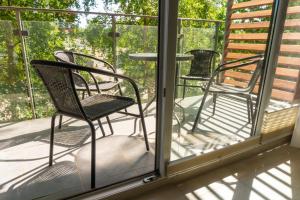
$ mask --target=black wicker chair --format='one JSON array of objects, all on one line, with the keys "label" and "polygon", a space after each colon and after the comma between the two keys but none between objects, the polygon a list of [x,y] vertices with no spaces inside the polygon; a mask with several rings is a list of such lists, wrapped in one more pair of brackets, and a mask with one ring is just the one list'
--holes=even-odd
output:
[{"label": "black wicker chair", "polygon": [[[212,75],[207,85],[195,120],[193,126],[192,131],[195,131],[203,108],[207,97],[209,93],[212,93],[214,106],[213,107],[213,114],[215,113],[216,101],[218,94],[229,95],[235,95],[246,98],[247,102],[248,118],[248,122],[253,122],[254,114],[253,109],[253,105],[252,94],[255,86],[260,76],[262,71],[263,61],[263,55],[257,55],[233,61],[229,62],[219,65]],[[239,88],[226,84],[219,79],[225,71],[230,70],[241,70],[243,67],[250,66],[255,65],[253,72],[252,70],[252,75],[246,87]]]},{"label": "black wicker chair", "polygon": [[[92,147],[91,156],[91,187],[95,188],[95,177],[96,173],[95,164],[96,142],[95,128],[92,122],[100,118],[108,115],[117,112],[141,118],[142,125],[145,141],[147,151],[149,151],[149,147],[146,130],[139,92],[136,83],[131,79],[125,76],[98,69],[90,68],[72,64],[59,62],[38,60],[34,60],[30,63],[35,69],[45,85],[53,101],[56,111],[52,117],[51,124],[50,147],[49,165],[51,166],[53,158],[54,135],[55,119],[57,115],[64,115],[86,121],[89,125],[91,129],[91,143]],[[73,71],[81,71],[91,73],[99,74],[116,78],[122,79],[129,82],[132,86],[135,92],[137,104],[139,110],[139,114],[128,113],[120,111],[135,104],[135,100],[131,98],[127,97],[103,94],[96,94],[81,100],[79,98],[75,88]]]},{"label": "black wicker chair", "polygon": [[[181,76],[178,78],[183,79],[183,85],[179,84],[176,86],[183,86],[183,99],[185,98],[186,88],[187,87],[201,87],[206,84],[209,80],[211,76],[214,66],[213,63],[214,58],[218,55],[221,55],[215,51],[209,50],[208,50],[197,49],[193,50],[186,52],[194,55],[194,58],[191,62],[189,73],[186,75]],[[194,81],[200,81],[204,82],[204,85],[203,83],[199,86],[193,85],[187,85],[187,80]]]},{"label": "black wicker chair", "polygon": [[[75,76],[74,77],[75,86],[76,90],[82,92],[82,99],[84,99],[86,92],[90,97],[90,92],[97,92],[99,93],[117,88],[121,96],[123,95],[120,85],[120,81],[114,77],[113,80],[99,81],[94,74],[89,72],[89,77],[92,81],[92,83],[88,80],[84,79],[78,72],[74,72]],[[93,67],[109,71],[116,74],[116,69],[109,63],[103,60],[90,55],[83,54],[70,51],[55,51],[54,56],[58,62],[62,62],[71,63],[80,65]],[[109,125],[111,133],[113,134],[113,130],[108,116],[105,117]],[[102,132],[103,136],[105,136],[104,129],[99,118],[99,125]],[[59,125],[60,129],[62,125],[62,116],[60,116]]]}]

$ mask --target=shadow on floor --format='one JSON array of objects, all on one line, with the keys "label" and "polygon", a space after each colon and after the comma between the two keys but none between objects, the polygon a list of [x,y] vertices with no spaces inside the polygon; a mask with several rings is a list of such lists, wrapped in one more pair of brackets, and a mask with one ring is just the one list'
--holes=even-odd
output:
[{"label": "shadow on floor", "polygon": [[268,200],[277,200],[281,199],[288,200],[296,200],[300,199],[300,149],[293,148],[286,145],[282,146],[258,155],[229,165],[185,181],[175,185],[169,185],[155,191],[151,191],[146,194],[134,199],[137,200],[148,200],[152,199],[159,200],[167,199],[178,200],[184,199],[187,200],[210,200],[215,199],[219,200],[223,199],[234,200],[246,200],[250,199],[257,200],[261,199]]},{"label": "shadow on floor", "polygon": [[83,192],[82,185],[81,187],[79,174],[74,163],[69,161],[64,161],[53,165],[53,166],[45,168],[32,175],[29,179],[24,182],[23,180],[17,182],[10,186],[6,193],[0,195],[0,199],[19,199],[26,200],[39,198],[43,197],[47,197],[49,195],[59,194],[57,196],[63,197],[65,193],[69,195],[71,194],[75,194]]}]

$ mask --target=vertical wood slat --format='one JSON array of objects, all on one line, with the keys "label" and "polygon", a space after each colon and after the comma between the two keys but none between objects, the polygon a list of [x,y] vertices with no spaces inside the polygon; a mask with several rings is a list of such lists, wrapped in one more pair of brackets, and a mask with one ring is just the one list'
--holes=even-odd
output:
[{"label": "vertical wood slat", "polygon": [[[230,21],[226,27],[226,35],[224,43],[225,48],[223,55],[223,61],[242,58],[243,57],[251,56],[264,51],[266,46],[265,43],[268,37],[267,30],[270,25],[269,21],[254,22],[253,18],[263,18],[265,19],[270,17],[272,13],[269,7],[264,7],[264,5],[272,5],[273,0],[250,0],[248,1],[234,4],[227,8],[230,15],[227,15],[227,22]],[[299,80],[300,74],[300,45],[291,42],[300,40],[300,32],[283,33],[282,41],[289,41],[289,43],[281,45],[281,51],[283,54],[279,57],[278,64],[279,65],[276,70],[276,76],[278,76],[274,82],[273,88],[272,97],[276,99],[280,99],[286,101],[293,101],[296,99],[300,99],[300,84]],[[247,70],[252,70],[246,68],[238,73],[229,73],[225,74],[226,80],[234,84],[242,85],[243,79],[248,78]],[[296,19],[287,19],[285,23],[285,28],[293,29],[300,28],[300,20],[298,16]],[[288,8],[288,15],[300,14],[300,6],[295,6],[294,4]],[[251,12],[251,8],[260,8],[260,10],[254,9]],[[300,0],[289,0],[295,2],[300,2]],[[234,30],[239,30],[239,32],[235,34]],[[249,12],[243,12],[243,9],[247,10]],[[264,32],[258,31],[260,30],[264,30]],[[296,91],[296,95],[295,93],[290,91]]]},{"label": "vertical wood slat", "polygon": [[[278,63],[280,65],[289,66],[291,67],[300,69],[300,58],[294,57],[279,56]],[[253,56],[256,54],[244,53],[235,53],[231,52],[227,54],[226,60],[233,60]]]},{"label": "vertical wood slat", "polygon": [[224,46],[222,59],[222,63],[226,62],[225,61],[225,59],[227,55],[228,51],[227,47],[229,42],[228,38],[230,33],[229,29],[231,25],[231,20],[230,20],[232,13],[232,7],[234,4],[234,0],[228,0],[227,3],[227,7],[226,20],[225,29],[224,42]]},{"label": "vertical wood slat", "polygon": [[[244,19],[259,18],[270,17],[272,13],[272,10],[263,10],[261,11],[257,11],[241,13],[236,13],[232,14],[230,19],[233,20],[240,19]],[[300,6],[293,6],[295,7],[290,7],[287,12],[288,15],[291,15],[300,14]]]},{"label": "vertical wood slat", "polygon": [[[267,44],[259,44],[241,43],[229,43],[227,47],[228,49],[235,50],[241,50],[256,51],[261,52],[265,51],[266,45]],[[300,54],[300,45],[287,45],[283,44],[282,46],[281,44],[280,50],[281,52],[288,53]]]},{"label": "vertical wood slat", "polygon": [[[230,33],[229,38],[229,40],[259,40],[266,41],[268,36],[268,34],[266,33],[252,33],[236,34]],[[283,36],[282,40],[300,40],[300,33],[284,33]]]},{"label": "vertical wood slat", "polygon": [[[258,22],[246,23],[232,23],[230,27],[230,30],[237,30],[242,29],[240,30],[257,29],[268,29],[270,24],[270,22],[266,21],[262,22]],[[287,21],[286,19],[285,26],[287,28],[299,28],[300,26],[300,20],[298,19],[288,19]]]},{"label": "vertical wood slat", "polygon": [[232,10],[234,10],[246,8],[250,8],[260,6],[266,5],[270,5],[273,4],[273,0],[251,0],[253,1],[241,2],[243,3],[238,3],[232,6]]}]

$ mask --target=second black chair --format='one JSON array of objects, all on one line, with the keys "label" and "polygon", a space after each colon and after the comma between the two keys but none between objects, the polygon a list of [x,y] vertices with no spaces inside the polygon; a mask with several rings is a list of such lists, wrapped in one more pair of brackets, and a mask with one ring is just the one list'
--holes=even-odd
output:
[{"label": "second black chair", "polygon": [[[191,65],[188,73],[189,74],[178,77],[183,80],[183,85],[178,84],[177,86],[183,86],[183,98],[185,98],[186,91],[186,87],[203,87],[204,84],[208,82],[211,76],[214,67],[213,62],[216,56],[221,55],[217,52],[210,50],[196,49],[186,52],[192,54],[195,58],[191,61]],[[192,81],[199,81],[203,82],[200,86],[192,85],[187,85],[187,80]]]},{"label": "second black chair", "polygon": [[[212,75],[204,91],[203,97],[197,114],[193,125],[192,132],[194,132],[196,128],[207,97],[210,92],[213,96],[213,115],[215,114],[216,100],[218,95],[228,95],[241,97],[246,99],[247,108],[248,114],[248,122],[254,124],[254,117],[253,104],[252,99],[253,91],[261,75],[263,68],[263,63],[264,59],[263,55],[256,55],[254,56],[248,57],[228,62],[219,65]],[[253,69],[250,74],[250,78],[247,84],[243,87],[239,87],[226,83],[224,77],[225,76],[221,76],[228,71],[232,71],[241,70],[246,67]]]},{"label": "second black chair", "polygon": [[[55,51],[54,53],[54,57],[55,57],[57,61],[62,62],[71,63],[90,67],[110,71],[108,72],[116,73],[116,70],[113,65],[106,61],[102,59],[90,55],[69,51]],[[107,91],[117,87],[118,91],[122,97],[122,92],[118,78],[114,78],[110,80],[98,80],[99,78],[102,79],[105,77],[98,77],[93,74],[94,73],[89,73],[89,77],[90,79],[91,77],[92,81],[91,83],[88,79],[87,81],[89,88],[90,91],[100,92],[105,91]],[[79,80],[80,81],[75,80],[75,82],[76,90],[83,91],[84,94],[86,92],[86,88],[84,84]]]},{"label": "second black chair", "polygon": [[[123,96],[123,95],[118,78],[113,77],[111,80],[98,80],[106,77],[104,76],[98,77],[94,74],[88,71],[88,77],[91,81],[86,77],[81,76],[78,72],[74,71],[73,75],[76,90],[82,92],[82,100],[87,93],[89,97],[91,92],[95,92],[100,93],[104,91],[108,91],[117,88],[120,95]],[[111,64],[104,60],[97,58],[93,56],[75,52],[62,50],[63,51],[55,51],[54,56],[56,60],[60,62],[71,63],[90,67],[99,69],[106,70],[112,73],[116,73],[116,69]],[[105,116],[110,129],[112,135],[113,131],[109,117],[109,116]],[[102,132],[103,136],[106,136],[101,122],[99,118],[99,126]],[[60,129],[62,125],[62,116],[60,116],[59,127]]]}]

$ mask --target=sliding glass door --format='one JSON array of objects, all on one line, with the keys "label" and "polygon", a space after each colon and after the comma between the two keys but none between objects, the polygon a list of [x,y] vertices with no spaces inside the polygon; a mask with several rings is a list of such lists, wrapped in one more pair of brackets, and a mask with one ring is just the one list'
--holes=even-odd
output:
[{"label": "sliding glass door", "polygon": [[[245,142],[254,137],[259,137],[256,133],[257,118],[260,107],[260,99],[265,97],[261,90],[265,79],[266,61],[268,54],[271,34],[274,29],[273,21],[278,2],[274,1],[229,1],[205,2],[205,9],[200,12],[191,12],[195,9],[202,9],[195,3],[189,7],[184,1],[180,1],[177,34],[177,57],[175,70],[174,95],[174,100],[171,154],[171,161],[217,152],[226,147]],[[189,21],[186,18],[193,17],[198,14],[207,18]],[[282,73],[286,74],[291,69],[283,68]],[[185,57],[192,56],[192,59],[180,59],[180,56]]]},{"label": "sliding glass door", "polygon": [[[131,10],[127,9],[127,3],[107,1],[99,2],[92,5],[81,5],[84,1],[78,1],[74,4],[68,3],[53,5],[47,1],[46,5],[39,2],[27,6],[36,8],[28,8],[0,7],[2,13],[0,24],[1,28],[0,35],[4,42],[0,42],[0,60],[1,64],[0,87],[0,144],[1,148],[0,157],[0,167],[2,174],[0,181],[1,189],[0,196],[6,199],[33,199],[47,196],[51,198],[62,198],[94,189],[98,189],[110,186],[130,180],[136,180],[140,181],[156,173],[158,166],[156,158],[158,132],[156,126],[157,117],[158,35],[158,1],[130,2]],[[53,164],[49,167],[49,156],[51,115],[57,110],[53,104],[46,88],[33,67],[29,63],[33,60],[48,60],[74,64],[106,71],[113,74],[117,74],[118,78],[102,74],[73,71],[75,92],[82,105],[90,101],[89,106],[98,117],[93,124],[96,129],[96,152],[92,154],[92,146],[91,129],[85,121],[69,115],[56,118],[56,126],[54,130]],[[117,112],[112,112],[116,106],[120,106],[122,99],[127,101],[131,98],[132,105]],[[97,175],[90,176],[94,168]],[[93,178],[95,182],[95,188],[91,188]],[[113,101],[121,100],[113,106]],[[59,96],[65,93],[58,91]],[[91,161],[95,158],[95,166]],[[59,88],[64,91],[68,88]],[[137,4],[141,9],[136,9]],[[52,84],[61,84],[57,82]]]}]

